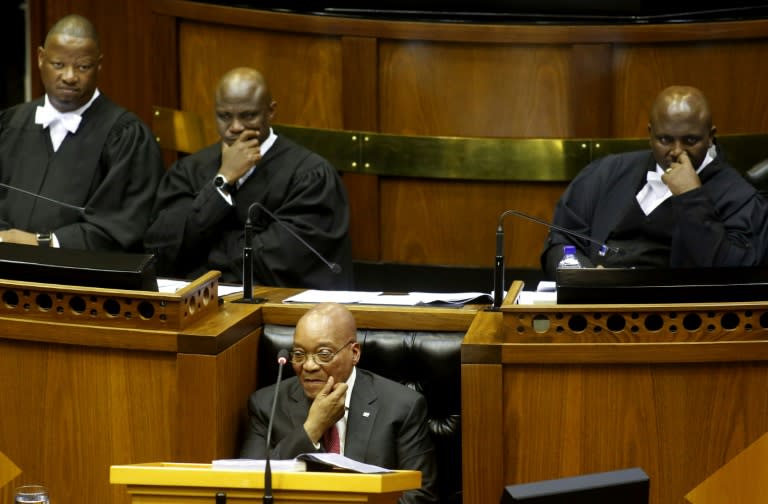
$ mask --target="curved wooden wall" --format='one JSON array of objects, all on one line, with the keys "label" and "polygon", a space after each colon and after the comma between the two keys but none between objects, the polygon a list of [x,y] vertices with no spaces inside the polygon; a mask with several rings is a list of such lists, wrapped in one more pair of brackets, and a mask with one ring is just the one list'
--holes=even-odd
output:
[{"label": "curved wooden wall", "polygon": [[[110,96],[142,113],[154,104],[192,110],[209,119],[209,135],[214,139],[212,91],[221,73],[240,65],[256,66],[268,76],[277,103],[277,122],[320,128],[361,130],[395,134],[482,137],[548,138],[645,137],[649,104],[661,88],[673,84],[695,84],[709,96],[718,129],[725,134],[768,132],[768,112],[761,85],[768,77],[768,20],[656,25],[555,26],[450,24],[346,19],[266,12],[176,0],[141,0],[105,7],[96,0],[32,0],[33,7],[42,5],[46,22],[70,10],[90,16],[107,35],[103,44],[110,65],[105,64],[103,86]],[[352,204],[354,256],[358,259],[413,263],[492,266],[496,218],[509,207],[549,220],[564,184],[560,182],[491,183],[472,181],[470,165],[467,180],[460,182],[344,174]],[[538,267],[538,255],[546,233],[543,226],[510,220],[506,225],[508,267]],[[131,42],[122,44],[127,32]]]}]

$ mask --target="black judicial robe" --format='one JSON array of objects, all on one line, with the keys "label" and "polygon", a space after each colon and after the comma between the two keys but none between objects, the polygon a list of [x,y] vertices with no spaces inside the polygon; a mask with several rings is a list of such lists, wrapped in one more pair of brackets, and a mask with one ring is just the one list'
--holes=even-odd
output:
[{"label": "black judicial robe", "polygon": [[[677,196],[672,196],[650,214],[649,219],[658,211],[672,214],[673,218],[658,219],[673,227],[658,235],[670,237],[664,246],[669,248],[668,267],[721,267],[752,266],[760,264],[764,256],[768,209],[765,201],[742,175],[718,156],[700,172],[701,187]],[[600,243],[608,241],[629,211],[638,205],[636,195],[645,183],[647,172],[656,165],[650,150],[645,150],[606,156],[591,163],[581,171],[568,187],[556,206],[553,224],[590,237]],[[553,230],[548,235],[541,257],[542,269],[553,278],[564,244],[573,244],[594,265],[610,265],[610,258],[601,257],[596,244]],[[621,261],[625,267],[632,261],[625,257]],[[629,255],[633,250],[624,250]]]},{"label": "black judicial robe", "polygon": [[163,173],[163,164],[160,150],[150,130],[138,117],[115,104],[102,93],[83,114],[77,133],[68,133],[57,152],[53,151],[49,131],[34,122],[36,107],[45,103],[42,98],[0,112],[0,182],[73,205],[87,208],[84,212],[69,208],[5,188],[0,188],[0,229],[15,228],[30,232],[54,232],[62,248],[86,249],[90,250],[141,251],[156,188]]},{"label": "black judicial robe", "polygon": [[325,259],[342,267],[341,273],[336,274],[282,226],[256,207],[252,212],[253,235],[252,239],[254,283],[273,286],[337,289],[352,289],[351,243],[349,237],[349,210],[346,192],[337,171],[327,160],[282,136],[278,136],[274,144],[259,162],[251,175],[233,195],[234,206],[228,204],[211,183],[221,164],[221,144],[217,143],[174,163],[161,181],[153,211],[153,220],[145,239],[146,249],[158,257],[158,274],[193,279],[209,270],[222,271],[221,282],[242,282],[242,253],[245,242],[244,229],[248,208],[258,201],[279,218],[281,222],[318,251]]}]

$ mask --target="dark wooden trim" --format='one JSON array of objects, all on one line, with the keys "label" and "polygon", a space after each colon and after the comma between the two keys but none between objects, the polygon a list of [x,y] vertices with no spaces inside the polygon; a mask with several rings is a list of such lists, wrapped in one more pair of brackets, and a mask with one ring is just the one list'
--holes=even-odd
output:
[{"label": "dark wooden trim", "polygon": [[647,43],[738,39],[763,39],[768,33],[768,20],[630,25],[581,25],[463,24],[352,19],[328,16],[303,15],[212,5],[180,0],[155,0],[152,5],[154,12],[194,20],[282,31],[391,39],[465,42],[512,43],[516,44]]}]

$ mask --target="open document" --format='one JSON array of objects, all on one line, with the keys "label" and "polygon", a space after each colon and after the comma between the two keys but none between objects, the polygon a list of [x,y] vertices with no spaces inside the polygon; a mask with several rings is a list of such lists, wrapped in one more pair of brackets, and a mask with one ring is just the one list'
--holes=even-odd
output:
[{"label": "open document", "polygon": [[333,453],[305,453],[298,456],[297,460],[306,462],[308,471],[312,471],[343,470],[360,473],[370,474],[394,472],[395,471],[378,466],[359,462],[339,454]]},{"label": "open document", "polygon": [[[339,454],[333,453],[305,453],[298,455],[295,459],[283,460],[270,460],[270,470],[275,471],[297,472],[314,471],[325,471],[340,470],[368,474],[386,473],[394,471],[378,466],[359,462]],[[264,471],[266,463],[265,459],[220,459],[212,461],[212,468],[218,470],[251,471]]]},{"label": "open document", "polygon": [[285,299],[283,303],[317,303],[326,302],[405,306],[429,305],[440,306],[462,306],[469,303],[479,303],[486,304],[492,302],[491,294],[478,292],[442,293],[414,292],[403,294],[384,294],[380,292],[334,291],[314,290],[310,289]]}]

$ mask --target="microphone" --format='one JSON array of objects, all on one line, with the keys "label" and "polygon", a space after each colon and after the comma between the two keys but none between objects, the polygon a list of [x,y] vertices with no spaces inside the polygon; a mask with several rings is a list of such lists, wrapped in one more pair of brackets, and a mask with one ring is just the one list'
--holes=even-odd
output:
[{"label": "microphone", "polygon": [[54,204],[76,210],[82,213],[86,213],[86,208],[67,203],[38,194],[19,188],[6,184],[0,182],[0,187],[13,190],[33,197],[47,201]]},{"label": "microphone", "polygon": [[550,229],[553,229],[564,233],[590,242],[600,246],[599,255],[604,256],[610,251],[616,253],[622,253],[621,249],[611,246],[578,232],[573,231],[550,223],[546,221],[516,210],[506,210],[500,214],[497,225],[496,236],[496,254],[494,266],[494,288],[493,305],[492,309],[497,309],[501,306],[503,299],[503,292],[505,283],[504,278],[505,273],[504,268],[504,239],[503,220],[508,215],[512,215],[526,219],[543,225]]},{"label": "microphone", "polygon": [[272,489],[272,478],[270,462],[270,452],[272,427],[275,414],[280,382],[282,377],[283,366],[288,362],[289,352],[285,349],[281,349],[278,353],[277,359],[278,365],[278,373],[269,419],[266,440],[266,454],[264,480],[264,489],[263,504],[270,504],[273,502]]},{"label": "microphone", "polygon": [[262,204],[258,201],[253,203],[248,207],[245,226],[245,244],[243,248],[243,298],[238,302],[251,303],[257,303],[266,301],[262,298],[253,299],[253,266],[252,262],[253,256],[252,244],[253,236],[253,229],[251,215],[254,207],[258,207],[270,217],[279,225],[288,232],[324,263],[334,274],[338,274],[342,272],[342,268],[338,263],[330,262],[324,257],[312,246],[302,238],[284,222]]}]

